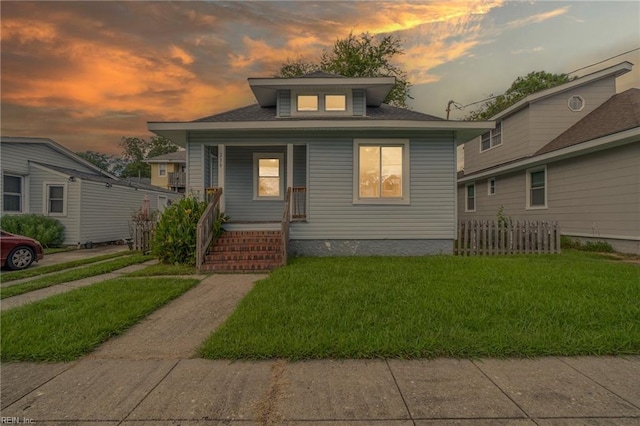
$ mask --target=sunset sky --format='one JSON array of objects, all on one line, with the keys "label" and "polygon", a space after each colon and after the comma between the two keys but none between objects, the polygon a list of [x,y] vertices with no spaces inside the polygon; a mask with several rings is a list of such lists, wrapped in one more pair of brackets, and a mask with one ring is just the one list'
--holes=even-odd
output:
[{"label": "sunset sky", "polygon": [[[413,83],[411,109],[443,117],[449,99],[465,105],[504,91],[516,77],[538,70],[564,74],[636,48],[630,53],[575,74],[582,75],[627,59],[636,65],[635,70],[618,80],[618,91],[640,86],[640,1],[451,1],[321,2],[301,1],[279,2],[152,2],[148,1],[16,2],[3,0],[0,4],[1,20],[1,135],[49,137],[75,151],[92,150],[115,155],[120,152],[119,141],[122,136],[149,136],[146,121],[187,121],[255,102],[246,81],[247,77],[272,77],[287,58],[315,59],[338,39],[350,33],[395,34],[403,41],[405,54],[397,59]],[[462,119],[473,108],[452,112],[451,119]]]}]

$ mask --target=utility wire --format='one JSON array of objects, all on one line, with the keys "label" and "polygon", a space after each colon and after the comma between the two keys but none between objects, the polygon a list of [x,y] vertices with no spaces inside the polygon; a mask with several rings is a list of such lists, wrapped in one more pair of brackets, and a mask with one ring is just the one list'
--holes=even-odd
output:
[{"label": "utility wire", "polygon": [[[569,75],[574,73],[591,67],[597,65],[601,64],[607,61],[624,55],[632,52],[640,50],[640,47],[638,47],[608,58],[592,64],[579,68],[568,73],[565,75]],[[496,98],[501,95],[491,96],[486,98],[479,101],[473,102],[466,105],[462,105],[455,101],[451,101],[451,103],[456,109],[461,110],[466,108],[470,106],[485,102]]]}]

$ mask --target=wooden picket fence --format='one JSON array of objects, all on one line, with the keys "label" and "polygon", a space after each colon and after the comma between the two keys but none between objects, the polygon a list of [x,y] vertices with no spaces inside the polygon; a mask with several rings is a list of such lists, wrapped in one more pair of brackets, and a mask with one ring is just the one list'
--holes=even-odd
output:
[{"label": "wooden picket fence", "polygon": [[133,249],[136,250],[141,251],[145,254],[149,254],[151,251],[151,246],[155,230],[156,224],[156,220],[150,220],[148,221],[137,221],[133,223],[132,228],[133,234],[132,238],[133,242]]},{"label": "wooden picket fence", "polygon": [[560,253],[560,229],[557,222],[543,221],[521,221],[517,220],[503,221],[479,220],[468,220],[459,222],[458,237],[455,247],[455,254],[463,256],[480,255],[491,255]]}]

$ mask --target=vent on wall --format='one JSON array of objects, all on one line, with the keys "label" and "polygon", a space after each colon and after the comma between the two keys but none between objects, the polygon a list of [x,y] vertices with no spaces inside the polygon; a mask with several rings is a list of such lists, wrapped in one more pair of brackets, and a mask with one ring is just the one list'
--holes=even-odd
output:
[{"label": "vent on wall", "polygon": [[585,103],[584,99],[580,96],[573,96],[569,98],[568,103],[568,108],[572,111],[576,112],[581,111],[584,109]]}]

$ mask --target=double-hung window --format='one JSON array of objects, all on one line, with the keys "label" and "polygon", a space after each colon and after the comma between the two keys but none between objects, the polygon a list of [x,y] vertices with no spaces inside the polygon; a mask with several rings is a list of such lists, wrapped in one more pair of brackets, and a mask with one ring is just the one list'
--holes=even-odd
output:
[{"label": "double-hung window", "polygon": [[362,140],[355,140],[354,151],[355,164],[354,173],[354,203],[385,204],[392,203],[409,204],[409,140],[385,140]]},{"label": "double-hung window", "polygon": [[275,200],[280,200],[284,199],[284,155],[279,153],[274,154],[260,153],[254,153],[254,199]]},{"label": "double-hung window", "polygon": [[501,130],[502,125],[501,121],[498,121],[495,128],[489,132],[487,132],[481,136],[480,151],[482,152],[502,144],[502,128]]},{"label": "double-hung window", "polygon": [[64,184],[45,184],[46,204],[46,211],[47,215],[56,216],[61,216],[66,214],[65,198],[66,188]]},{"label": "double-hung window", "polygon": [[158,176],[163,177],[167,175],[167,164],[165,163],[159,163],[158,166]]},{"label": "double-hung window", "polygon": [[546,167],[541,167],[527,170],[527,208],[533,209],[540,208],[546,208],[547,206],[546,200],[547,196],[546,189],[547,191]]},{"label": "double-hung window", "polygon": [[3,177],[3,206],[2,208],[3,212],[19,213],[23,212],[23,197],[24,191],[23,176],[4,174]]},{"label": "double-hung window", "polygon": [[465,210],[465,211],[469,212],[473,212],[475,211],[476,199],[475,183],[471,183],[473,184],[467,184],[466,187]]},{"label": "double-hung window", "polygon": [[496,178],[489,178],[487,182],[487,194],[490,195],[495,195],[496,193]]}]

